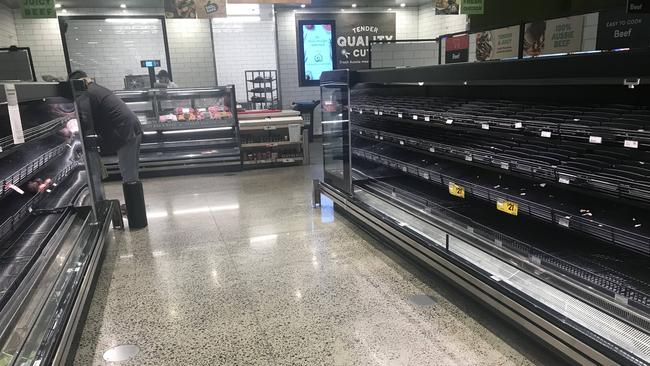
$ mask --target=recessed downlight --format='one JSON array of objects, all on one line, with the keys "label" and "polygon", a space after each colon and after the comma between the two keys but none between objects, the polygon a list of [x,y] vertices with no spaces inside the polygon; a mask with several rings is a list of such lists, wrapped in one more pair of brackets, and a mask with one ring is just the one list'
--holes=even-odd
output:
[{"label": "recessed downlight", "polygon": [[301,8],[305,8],[307,6],[305,4],[301,4],[300,6]]},{"label": "recessed downlight", "polygon": [[404,8],[402,7],[406,7],[406,4],[405,3],[401,3],[400,6],[400,7]]},{"label": "recessed downlight", "polygon": [[62,5],[58,3],[56,3],[55,5],[55,9],[56,7],[57,9],[62,7]]},{"label": "recessed downlight", "polygon": [[355,4],[354,2],[351,6],[352,8],[356,8],[357,6],[356,2]]},{"label": "recessed downlight", "polygon": [[127,5],[125,3],[121,3],[123,4],[120,4],[120,8],[125,9],[127,8]]}]

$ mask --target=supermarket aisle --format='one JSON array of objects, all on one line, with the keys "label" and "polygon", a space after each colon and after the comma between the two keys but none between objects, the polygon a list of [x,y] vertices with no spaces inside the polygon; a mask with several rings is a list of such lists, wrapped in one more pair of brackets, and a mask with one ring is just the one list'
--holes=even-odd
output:
[{"label": "supermarket aisle", "polygon": [[[102,354],[111,347],[124,344],[138,345],[140,353],[130,361],[118,364],[141,365],[416,365],[488,364],[493,365],[558,364],[558,360],[442,281],[406,261],[370,238],[327,207],[315,210],[310,207],[311,176],[320,171],[319,166],[226,174],[150,179],[145,184],[150,224],[147,230],[115,232],[115,240],[110,244],[76,359],[78,365],[103,365]],[[419,306],[411,300],[414,295],[426,295],[434,302]],[[112,184],[107,187],[109,196],[119,195],[120,185]]]}]

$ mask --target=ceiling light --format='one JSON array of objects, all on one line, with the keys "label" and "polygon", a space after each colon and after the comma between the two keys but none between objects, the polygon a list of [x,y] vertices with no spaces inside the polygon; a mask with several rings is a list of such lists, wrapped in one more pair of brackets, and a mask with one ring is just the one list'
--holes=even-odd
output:
[{"label": "ceiling light", "polygon": [[300,6],[301,8],[305,8],[307,6],[305,4],[301,4]]},{"label": "ceiling light", "polygon": [[401,3],[400,6],[401,7],[406,7],[406,4],[405,3]]},{"label": "ceiling light", "polygon": [[128,8],[127,7],[125,3],[121,3],[123,4],[120,4],[120,8],[124,9]]},{"label": "ceiling light", "polygon": [[68,13],[67,12],[66,8],[65,10],[64,8],[61,12],[64,14]]},{"label": "ceiling light", "polygon": [[56,3],[55,5],[55,9],[56,7],[57,9],[62,7],[62,5],[58,3]]},{"label": "ceiling light", "polygon": [[392,8],[388,8],[387,11],[392,11]]},{"label": "ceiling light", "polygon": [[355,4],[354,2],[351,6],[353,7],[351,8],[356,8],[357,6],[356,2]]}]

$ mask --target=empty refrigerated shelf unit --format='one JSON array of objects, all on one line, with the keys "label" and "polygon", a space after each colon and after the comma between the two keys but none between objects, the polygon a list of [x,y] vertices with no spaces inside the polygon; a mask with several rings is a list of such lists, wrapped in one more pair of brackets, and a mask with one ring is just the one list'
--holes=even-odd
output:
[{"label": "empty refrigerated shelf unit", "polygon": [[[575,362],[583,364],[650,364],[650,113],[649,73],[645,63],[650,53],[642,51],[467,64],[351,72],[342,70],[325,73],[320,81],[323,102],[335,106],[336,113],[323,113],[325,176],[321,190],[333,199],[338,209],[368,229],[444,275]],[[630,89],[626,81],[631,75],[641,83]]]}]

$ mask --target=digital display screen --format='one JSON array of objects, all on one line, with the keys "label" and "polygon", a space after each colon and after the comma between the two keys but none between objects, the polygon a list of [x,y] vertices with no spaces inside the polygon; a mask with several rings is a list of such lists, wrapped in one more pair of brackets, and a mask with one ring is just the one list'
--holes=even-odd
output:
[{"label": "digital display screen", "polygon": [[301,40],[300,49],[302,56],[302,62],[300,69],[300,77],[301,85],[318,85],[322,72],[334,70],[334,37],[333,22],[325,22],[315,23],[311,22],[307,24],[299,24],[300,38]]},{"label": "digital display screen", "polygon": [[152,67],[160,67],[161,65],[160,60],[145,60],[141,61],[141,67],[145,68]]}]

